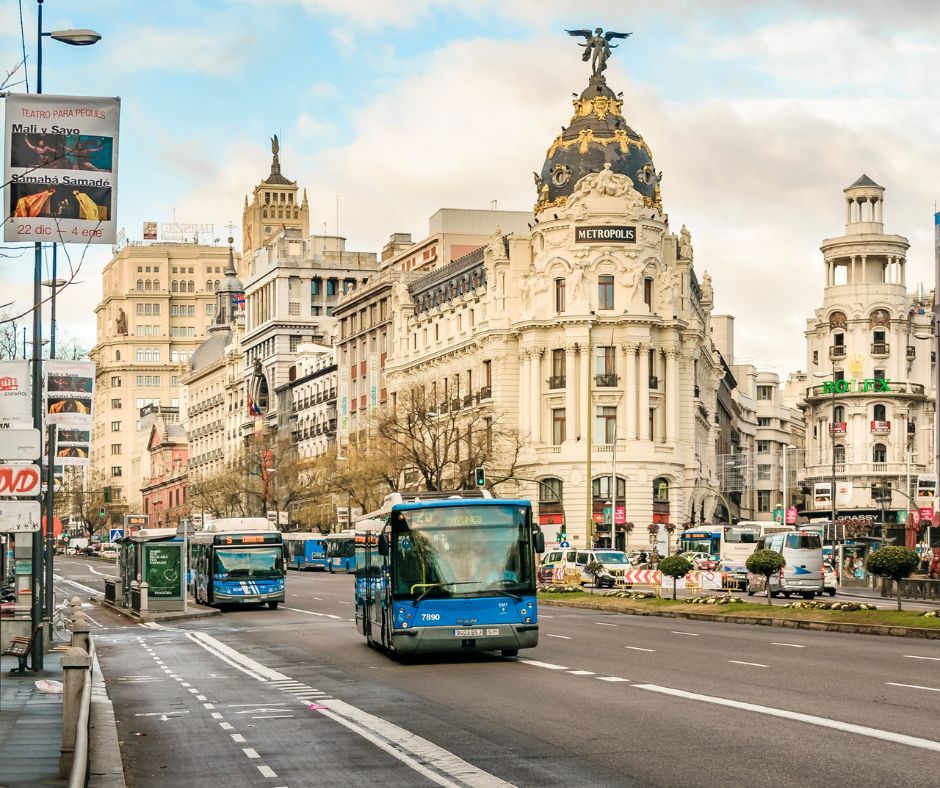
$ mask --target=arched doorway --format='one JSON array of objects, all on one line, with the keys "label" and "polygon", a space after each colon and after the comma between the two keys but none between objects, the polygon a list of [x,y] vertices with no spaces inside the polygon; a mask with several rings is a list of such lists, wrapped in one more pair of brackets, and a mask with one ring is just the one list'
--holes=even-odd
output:
[{"label": "arched doorway", "polygon": [[626,534],[623,526],[626,520],[626,478],[618,475],[616,489],[616,499],[612,495],[611,475],[607,474],[595,478],[592,483],[592,517],[594,521],[596,537],[595,546],[625,550]]},{"label": "arched doorway", "polygon": [[670,522],[670,480],[666,477],[657,477],[653,482],[652,493],[653,511],[652,520],[655,523],[666,523]]}]

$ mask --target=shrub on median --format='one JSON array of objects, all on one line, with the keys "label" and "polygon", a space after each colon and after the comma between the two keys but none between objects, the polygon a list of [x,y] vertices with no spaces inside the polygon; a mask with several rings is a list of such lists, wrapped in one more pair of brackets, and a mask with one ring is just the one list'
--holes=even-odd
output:
[{"label": "shrub on median", "polygon": [[837,602],[815,601],[808,600],[804,601],[797,601],[783,605],[784,608],[799,609],[835,610],[848,611],[871,610],[878,610],[877,606],[868,603],[846,602]]}]

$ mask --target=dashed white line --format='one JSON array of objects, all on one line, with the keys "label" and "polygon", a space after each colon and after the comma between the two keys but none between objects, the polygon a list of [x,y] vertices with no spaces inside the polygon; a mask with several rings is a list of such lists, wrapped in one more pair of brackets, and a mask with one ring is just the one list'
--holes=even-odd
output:
[{"label": "dashed white line", "polygon": [[220,722],[219,724],[222,729],[225,730],[232,730],[233,728],[232,724],[231,724],[227,722]]},{"label": "dashed white line", "polygon": [[549,633],[544,633],[547,637],[551,637],[559,639],[564,639],[569,640],[573,638],[570,638],[572,637],[555,634]]},{"label": "dashed white line", "polygon": [[772,642],[769,644],[780,646],[798,648],[804,648],[807,646],[797,644],[777,642]]},{"label": "dashed white line", "polygon": [[902,655],[907,658],[936,661],[940,661],[940,657],[934,657],[914,655]]},{"label": "dashed white line", "polygon": [[286,715],[274,715],[256,716],[252,716],[251,719],[268,719],[289,718],[293,718],[294,715],[288,714]]},{"label": "dashed white line", "polygon": [[682,635],[689,636],[699,636],[699,633],[695,633],[680,631],[671,631],[672,634]]},{"label": "dashed white line", "polygon": [[224,716],[220,713],[216,712],[212,712],[211,715],[212,718],[217,720],[221,720]]},{"label": "dashed white line", "polygon": [[276,778],[277,774],[269,766],[261,764],[257,766],[258,770],[264,777],[269,778]]},{"label": "dashed white line", "polygon": [[565,666],[528,659],[516,659],[520,663],[552,670],[561,670],[566,671],[570,669]]},{"label": "dashed white line", "polygon": [[593,622],[597,625],[612,627],[617,627],[617,625],[615,624],[603,622]]},{"label": "dashed white line", "polygon": [[652,649],[632,646],[626,646],[625,649],[633,650],[643,652],[648,652],[653,653],[657,650]]},{"label": "dashed white line", "polygon": [[886,682],[887,685],[908,688],[940,692],[940,688],[929,687],[920,685],[915,685],[899,683],[891,682]]},{"label": "dashed white line", "polygon": [[235,733],[237,734],[230,734],[231,738],[238,743],[245,743],[245,739],[243,735]]},{"label": "dashed white line", "polygon": [[203,703],[204,708],[208,710],[216,709],[215,708],[214,704],[210,703]]},{"label": "dashed white line", "polygon": [[629,682],[630,680],[625,678],[609,676],[598,676],[597,679],[602,681],[609,682]]},{"label": "dashed white line", "polygon": [[728,660],[729,663],[738,664],[748,666],[764,667],[765,669],[768,665],[760,663],[756,663],[744,661],[732,660]]},{"label": "dashed white line", "polygon": [[581,670],[569,670],[568,673],[572,675],[584,676],[591,675],[595,675],[595,673],[591,671]]},{"label": "dashed white line", "polygon": [[196,699],[202,702],[206,701],[207,700],[206,696],[200,694],[196,694]]},{"label": "dashed white line", "polygon": [[186,682],[183,682],[182,685],[183,687],[187,687],[187,688],[191,687],[191,684]]},{"label": "dashed white line", "polygon": [[252,748],[243,748],[243,751],[248,758],[253,759],[259,759],[260,755]]},{"label": "dashed white line", "polygon": [[198,694],[198,690],[194,688],[190,687],[189,689],[188,687],[188,692],[192,694]]}]

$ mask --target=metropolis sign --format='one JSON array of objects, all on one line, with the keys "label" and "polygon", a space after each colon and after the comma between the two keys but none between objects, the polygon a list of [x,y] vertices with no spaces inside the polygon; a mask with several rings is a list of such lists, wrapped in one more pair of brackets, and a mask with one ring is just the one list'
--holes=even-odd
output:
[{"label": "metropolis sign", "polygon": [[636,226],[584,226],[575,228],[575,243],[605,242],[620,243],[636,243]]}]

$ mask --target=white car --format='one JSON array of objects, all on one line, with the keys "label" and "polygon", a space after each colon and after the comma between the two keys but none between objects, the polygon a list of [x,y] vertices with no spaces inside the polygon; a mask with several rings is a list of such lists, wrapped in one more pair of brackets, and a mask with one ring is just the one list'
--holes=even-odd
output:
[{"label": "white car", "polygon": [[823,567],[823,577],[824,593],[826,593],[830,596],[836,596],[838,578],[836,573],[831,564],[826,563]]}]

